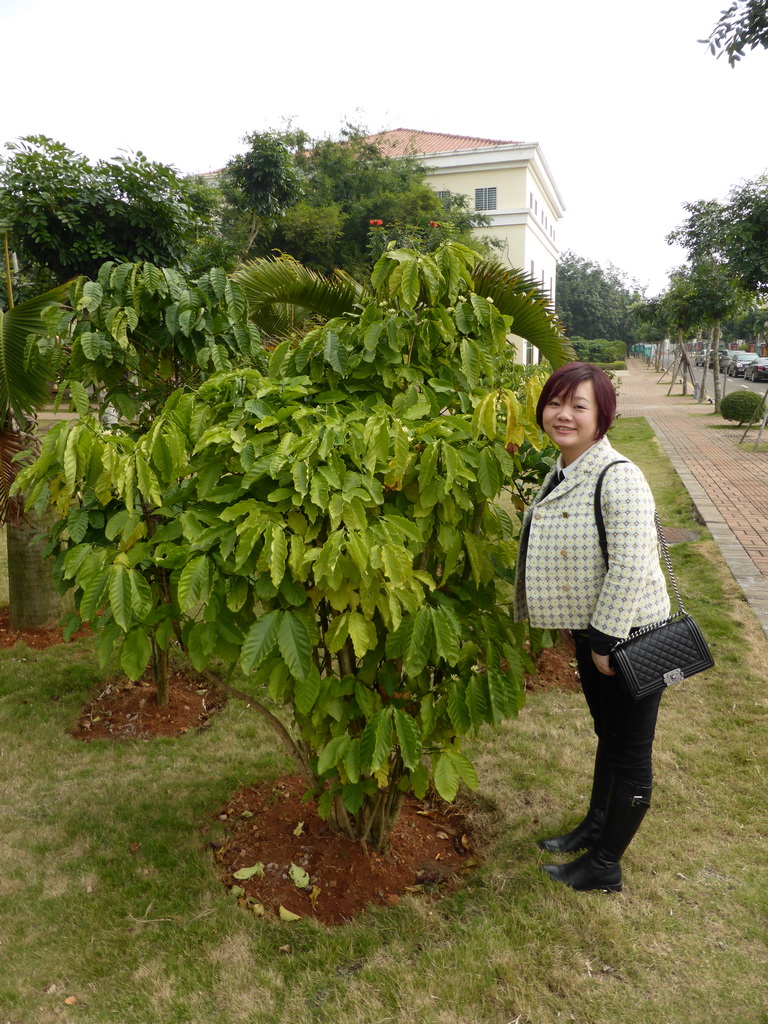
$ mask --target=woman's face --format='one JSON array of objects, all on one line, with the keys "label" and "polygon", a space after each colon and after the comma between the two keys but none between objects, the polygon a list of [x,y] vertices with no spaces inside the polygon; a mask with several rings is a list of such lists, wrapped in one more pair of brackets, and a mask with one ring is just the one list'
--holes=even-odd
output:
[{"label": "woman's face", "polygon": [[568,465],[585,452],[597,439],[597,427],[598,413],[593,384],[588,380],[579,384],[569,397],[553,396],[542,412],[542,420],[544,431],[561,450],[563,464]]}]

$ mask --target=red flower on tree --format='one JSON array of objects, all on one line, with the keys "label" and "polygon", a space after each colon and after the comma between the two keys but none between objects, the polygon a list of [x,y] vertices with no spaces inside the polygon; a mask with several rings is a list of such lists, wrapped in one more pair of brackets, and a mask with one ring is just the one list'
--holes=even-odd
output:
[{"label": "red flower on tree", "polygon": [[383,226],[383,220],[377,219],[373,219],[369,221],[369,224],[373,226]]},{"label": "red flower on tree", "polygon": [[434,221],[430,221],[429,223],[430,227],[435,228],[440,227],[439,222]]}]

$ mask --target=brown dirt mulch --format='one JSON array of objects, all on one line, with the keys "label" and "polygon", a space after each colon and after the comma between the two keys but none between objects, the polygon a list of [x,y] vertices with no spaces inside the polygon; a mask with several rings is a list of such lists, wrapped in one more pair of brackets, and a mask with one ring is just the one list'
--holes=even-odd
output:
[{"label": "brown dirt mulch", "polygon": [[196,676],[172,671],[169,678],[169,705],[159,709],[156,699],[156,686],[145,679],[134,683],[124,679],[111,682],[84,708],[72,733],[75,739],[86,741],[105,739],[117,741],[134,739],[149,740],[158,736],[172,737],[206,727],[211,717],[223,706],[225,699],[220,692]]},{"label": "brown dirt mulch", "polygon": [[575,664],[575,655],[570,652],[560,643],[552,647],[544,649],[536,658],[536,674],[526,675],[525,679],[526,691],[537,692],[552,690],[561,690],[571,692],[578,692],[581,688]]},{"label": "brown dirt mulch", "polygon": [[[0,608],[0,649],[12,649],[17,643],[22,642],[30,649],[42,650],[65,642],[60,628],[56,627],[18,630],[11,628],[8,607]],[[86,635],[86,631],[82,630],[73,635],[70,642]]]},{"label": "brown dirt mulch", "polygon": [[[326,925],[345,924],[370,905],[396,905],[405,893],[440,894],[450,890],[480,862],[470,828],[459,807],[407,798],[392,834],[387,854],[382,856],[332,832],[317,814],[315,801],[301,802],[308,784],[297,775],[239,790],[217,817],[226,823],[226,836],[222,844],[212,844],[222,879],[243,907],[259,916],[280,917],[280,908],[302,917],[311,917]],[[247,879],[235,879],[234,872],[261,864],[260,872]],[[291,876],[292,865],[307,873],[306,886],[300,888]]]}]

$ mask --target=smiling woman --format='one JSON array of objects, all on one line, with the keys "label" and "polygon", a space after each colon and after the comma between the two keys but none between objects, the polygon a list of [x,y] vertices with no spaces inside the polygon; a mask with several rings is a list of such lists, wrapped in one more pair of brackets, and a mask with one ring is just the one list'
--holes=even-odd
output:
[{"label": "smiling woman", "polygon": [[[580,680],[598,739],[590,804],[586,817],[570,832],[540,841],[540,847],[553,853],[587,852],[569,864],[544,867],[550,876],[578,890],[622,890],[621,857],[635,835],[650,804],[652,781],[652,746],[661,694],[633,701],[611,662],[609,652],[618,638],[668,615],[669,603],[658,558],[653,496],[641,471],[615,451],[604,436],[616,412],[616,395],[609,378],[600,368],[586,363],[571,363],[557,370],[544,385],[537,408],[537,422],[561,450],[558,462],[525,516],[521,532],[516,577],[515,618],[528,618],[534,628],[559,629],[576,654]],[[603,479],[601,508],[607,534],[608,560],[603,560],[595,513],[595,495],[598,481]]]}]

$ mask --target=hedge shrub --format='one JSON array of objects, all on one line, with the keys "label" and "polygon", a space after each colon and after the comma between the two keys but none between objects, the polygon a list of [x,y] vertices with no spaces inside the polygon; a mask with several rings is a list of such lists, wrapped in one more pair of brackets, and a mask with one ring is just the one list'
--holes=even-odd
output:
[{"label": "hedge shrub", "polygon": [[736,422],[740,425],[757,420],[764,413],[764,400],[762,396],[752,391],[735,391],[728,394],[720,401],[720,412],[724,419]]}]

